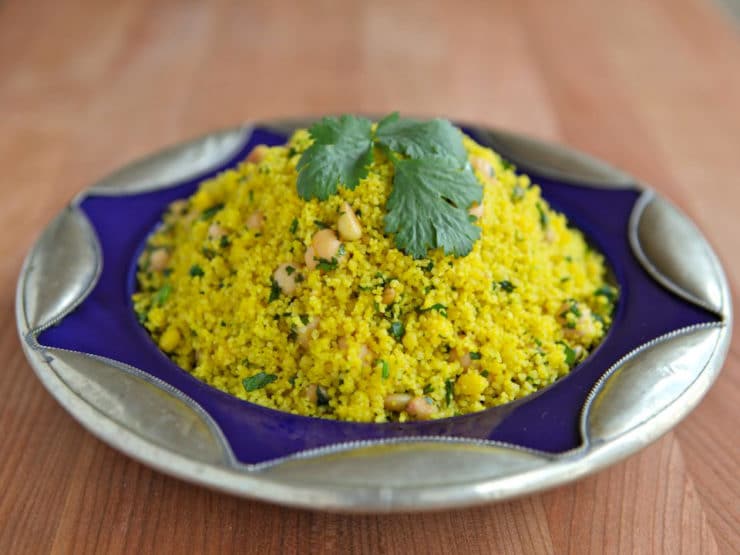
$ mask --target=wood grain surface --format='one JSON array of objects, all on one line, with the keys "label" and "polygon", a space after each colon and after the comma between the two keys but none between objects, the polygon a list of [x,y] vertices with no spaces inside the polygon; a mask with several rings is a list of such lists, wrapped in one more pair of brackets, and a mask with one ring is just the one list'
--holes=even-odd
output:
[{"label": "wood grain surface", "polygon": [[214,493],[159,474],[110,449],[81,428],[44,390],[21,353],[14,322],[14,288],[22,259],[42,229],[77,191],[121,164],[166,144],[249,119],[346,111],[385,112],[395,110],[483,122],[574,145],[625,168],[676,202],[698,223],[722,258],[738,306],[740,216],[740,32],[709,0],[543,1],[530,0],[472,1],[241,2],[236,0],[194,1],[0,1],[0,185],[3,189],[0,282],[0,553],[434,553],[737,553],[740,546],[740,335],[737,331],[723,372],[701,405],[672,432],[630,459],[577,483],[518,500],[466,510],[417,515],[349,516],[293,510]]}]

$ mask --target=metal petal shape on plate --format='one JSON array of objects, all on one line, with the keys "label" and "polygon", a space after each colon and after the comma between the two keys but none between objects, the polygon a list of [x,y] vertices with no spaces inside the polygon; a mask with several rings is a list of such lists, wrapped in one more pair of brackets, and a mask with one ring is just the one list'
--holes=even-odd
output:
[{"label": "metal petal shape on plate", "polygon": [[206,171],[230,159],[246,144],[251,134],[251,128],[241,127],[208,135],[162,151],[125,166],[97,183],[84,194],[89,195],[119,195],[139,193],[164,187]]},{"label": "metal petal shape on plate", "polygon": [[420,488],[442,484],[450,485],[500,478],[528,471],[547,464],[552,457],[505,446],[477,445],[473,443],[458,441],[443,441],[416,440],[350,448],[308,458],[299,457],[268,468],[262,471],[267,476],[285,481],[308,484],[330,483],[334,486],[353,488]]},{"label": "metal petal shape on plate", "polygon": [[486,130],[475,128],[475,134],[485,138],[485,144],[489,145],[506,159],[517,165],[522,165],[546,177],[575,184],[582,184],[590,187],[621,188],[635,186],[635,180],[632,176],[584,153],[565,147],[500,130]]},{"label": "metal petal shape on plate", "polygon": [[584,412],[586,439],[593,443],[610,441],[649,421],[680,400],[681,396],[703,372],[715,353],[722,335],[722,326],[698,328],[660,339],[623,360],[596,388],[591,402],[587,404]]},{"label": "metal petal shape on plate", "polygon": [[217,428],[202,410],[194,408],[192,401],[183,399],[181,393],[163,383],[154,383],[153,379],[142,372],[115,364],[102,358],[75,352],[56,349],[45,349],[47,361],[70,389],[92,406],[119,424],[150,440],[157,445],[202,462],[224,463],[230,460],[229,454]]},{"label": "metal petal shape on plate", "polygon": [[97,239],[86,217],[75,207],[67,207],[46,229],[32,251],[26,263],[25,278],[22,289],[23,310],[29,330],[35,330],[48,326],[71,311],[94,287],[101,269],[101,255]]},{"label": "metal petal shape on plate", "polygon": [[718,263],[711,249],[694,224],[674,206],[664,199],[647,191],[639,201],[632,216],[629,235],[631,244],[635,254],[651,275],[663,285],[677,294],[725,318],[727,317],[721,288],[722,280]]}]

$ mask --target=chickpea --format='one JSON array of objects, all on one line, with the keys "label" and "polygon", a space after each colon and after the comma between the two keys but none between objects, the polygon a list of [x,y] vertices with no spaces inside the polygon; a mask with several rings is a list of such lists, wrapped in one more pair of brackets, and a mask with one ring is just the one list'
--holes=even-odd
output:
[{"label": "chickpea", "polygon": [[478,203],[474,203],[468,211],[469,214],[479,219],[483,217],[484,213],[484,206],[482,202],[480,204]]},{"label": "chickpea", "polygon": [[396,296],[396,291],[392,287],[388,286],[384,290],[382,296],[382,302],[386,305],[390,305],[395,300]]},{"label": "chickpea", "polygon": [[472,358],[469,352],[467,352],[460,356],[459,352],[455,349],[452,349],[449,354],[448,359],[449,362],[459,362],[462,368],[466,369],[471,366],[472,362]]},{"label": "chickpea", "polygon": [[227,235],[227,230],[217,223],[210,224],[208,231],[208,239],[213,240],[218,240]]},{"label": "chickpea", "polygon": [[308,270],[314,270],[318,264],[318,262],[315,257],[315,252],[313,247],[309,246],[306,250],[304,257],[305,263]]},{"label": "chickpea", "polygon": [[415,397],[409,401],[406,407],[406,410],[409,415],[419,420],[425,420],[430,418],[436,412],[436,408],[428,398],[424,397]]},{"label": "chickpea", "polygon": [[188,201],[184,199],[180,199],[172,202],[169,206],[169,210],[173,215],[180,216],[186,212],[188,208]]},{"label": "chickpea", "polygon": [[149,265],[151,270],[159,272],[164,270],[167,266],[169,262],[170,258],[169,252],[164,248],[156,248],[151,252],[149,260]]},{"label": "chickpea", "polygon": [[297,330],[298,338],[298,342],[301,347],[306,348],[310,342],[313,330],[317,329],[320,319],[316,318]]},{"label": "chickpea", "polygon": [[341,351],[346,352],[348,348],[348,344],[347,340],[344,336],[337,338],[337,346]]},{"label": "chickpea", "polygon": [[342,208],[342,213],[338,219],[337,226],[340,238],[346,241],[352,241],[360,239],[362,235],[362,228],[359,221],[350,205],[345,202]]},{"label": "chickpea", "polygon": [[259,230],[263,227],[265,219],[264,214],[260,211],[255,211],[249,215],[246,220],[246,225],[247,229],[252,230]]},{"label": "chickpea", "polygon": [[405,409],[411,400],[411,396],[407,394],[396,393],[387,395],[384,399],[384,408],[390,411],[399,412]]},{"label": "chickpea", "polygon": [[492,177],[494,172],[492,166],[488,161],[483,158],[475,156],[471,158],[471,164],[476,170],[482,174],[487,177]]},{"label": "chickpea", "polygon": [[269,148],[265,145],[258,145],[254,147],[254,148],[247,157],[246,161],[252,163],[258,164],[263,160]]},{"label": "chickpea", "polygon": [[283,293],[286,295],[291,296],[295,294],[298,285],[296,280],[297,270],[295,266],[290,263],[283,263],[273,272],[273,277]]},{"label": "chickpea", "polygon": [[312,404],[316,404],[318,397],[318,392],[317,394],[318,386],[315,384],[311,384],[305,387],[303,392],[306,399]]},{"label": "chickpea", "polygon": [[312,245],[314,251],[317,257],[327,260],[329,260],[336,256],[341,244],[334,231],[329,229],[322,229],[313,236]]},{"label": "chickpea", "polygon": [[[358,357],[364,365],[368,365],[374,357],[373,358],[373,353],[366,344],[361,344],[358,351]],[[348,351],[349,345],[348,341],[346,337],[342,336],[337,339],[337,346],[341,351],[345,353]]]},{"label": "chickpea", "polygon": [[374,353],[370,350],[368,346],[364,344],[362,344],[359,349],[359,357],[361,361],[362,361],[364,365],[368,365],[374,357]]}]

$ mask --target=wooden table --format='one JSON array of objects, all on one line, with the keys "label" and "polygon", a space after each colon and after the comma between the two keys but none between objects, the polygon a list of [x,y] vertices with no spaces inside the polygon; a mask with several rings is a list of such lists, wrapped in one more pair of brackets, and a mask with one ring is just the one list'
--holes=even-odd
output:
[{"label": "wooden table", "polygon": [[660,441],[622,463],[569,486],[519,500],[467,510],[401,516],[343,516],[287,509],[217,494],[156,473],[107,447],[82,429],[42,388],[20,351],[13,313],[14,287],[22,259],[42,228],[75,192],[122,163],[172,142],[250,118],[346,111],[402,111],[479,121],[570,144],[609,160],[653,185],[691,215],[716,247],[728,273],[736,306],[740,273],[737,239],[740,235],[740,34],[710,1],[696,0],[539,2],[535,0],[415,3],[386,0],[347,2],[128,1],[26,2],[0,2],[0,163],[3,189],[0,281],[2,310],[0,393],[0,553],[287,552],[385,553],[604,552],[736,552],[740,544],[740,343],[738,331],[722,375],[698,409]]}]

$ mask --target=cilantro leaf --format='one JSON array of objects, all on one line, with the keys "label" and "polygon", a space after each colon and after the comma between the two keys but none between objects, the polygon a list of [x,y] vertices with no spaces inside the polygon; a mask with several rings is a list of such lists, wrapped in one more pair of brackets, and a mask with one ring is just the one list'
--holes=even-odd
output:
[{"label": "cilantro leaf", "polygon": [[393,189],[388,199],[384,231],[396,234],[395,240],[397,247],[416,258],[425,258],[428,249],[443,248],[445,254],[466,255],[471,251],[473,243],[479,238],[481,230],[468,219],[468,208],[471,204],[482,200],[482,188],[470,168],[460,169],[450,164],[449,160],[441,158],[399,160],[395,164],[395,173]]},{"label": "cilantro leaf", "polygon": [[462,142],[460,132],[447,120],[437,119],[422,121],[406,118],[400,118],[396,111],[379,122],[376,132],[377,142],[393,151],[399,152],[413,159],[446,158],[453,160],[462,168],[467,162],[467,155]]},{"label": "cilantro leaf", "polygon": [[242,381],[244,387],[247,392],[251,392],[260,389],[277,380],[277,376],[273,374],[269,374],[261,371],[250,377],[244,378]]},{"label": "cilantro leaf", "polygon": [[302,155],[297,165],[298,174],[297,187],[300,197],[306,200],[313,198],[324,200],[336,193],[339,183],[349,189],[354,189],[362,178],[366,177],[373,155],[371,129],[371,122],[364,118],[344,115],[338,118],[328,116],[312,126],[309,131],[314,142]]}]

